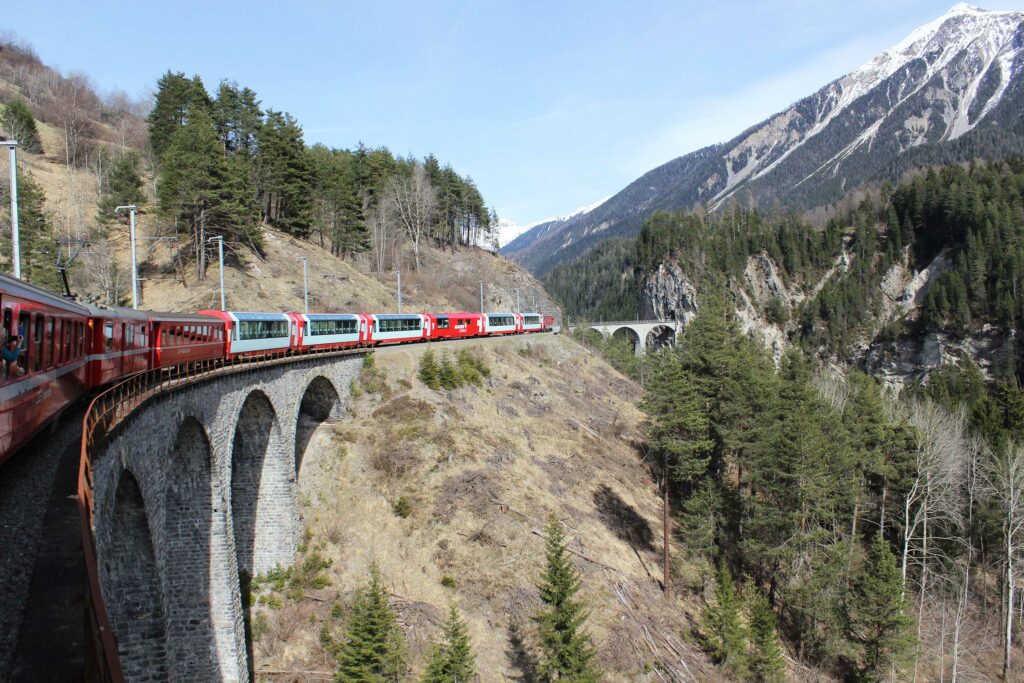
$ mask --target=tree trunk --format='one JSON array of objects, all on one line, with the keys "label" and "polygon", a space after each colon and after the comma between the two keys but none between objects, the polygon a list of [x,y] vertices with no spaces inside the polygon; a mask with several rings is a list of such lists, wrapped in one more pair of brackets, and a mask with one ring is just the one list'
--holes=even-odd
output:
[{"label": "tree trunk", "polygon": [[666,455],[663,465],[663,541],[664,547],[663,570],[664,596],[666,600],[671,600],[671,564],[670,541],[671,534],[669,504],[669,492],[668,463]]},{"label": "tree trunk", "polygon": [[1005,559],[1006,565],[1006,601],[1003,673],[1003,679],[1007,681],[1011,670],[1011,663],[1013,632],[1014,577],[1013,564],[1014,551],[1012,535],[1013,516],[1012,507],[1008,506],[1007,518],[1005,523],[1007,536]]}]

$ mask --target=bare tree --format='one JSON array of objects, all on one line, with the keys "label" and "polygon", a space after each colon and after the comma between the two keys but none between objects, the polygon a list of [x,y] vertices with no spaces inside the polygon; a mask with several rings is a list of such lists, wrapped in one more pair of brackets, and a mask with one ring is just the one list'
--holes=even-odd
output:
[{"label": "bare tree", "polygon": [[413,244],[416,270],[420,268],[419,246],[423,236],[427,234],[436,214],[437,202],[436,192],[431,185],[427,171],[422,164],[414,163],[410,176],[399,175],[392,178],[388,183],[385,199],[386,205]]},{"label": "bare tree", "polygon": [[959,573],[959,580],[956,587],[957,609],[954,619],[952,639],[951,683],[958,683],[963,670],[960,661],[964,643],[964,628],[970,612],[970,586],[971,568],[974,558],[974,551],[972,535],[974,526],[973,512],[978,493],[978,475],[979,457],[983,450],[983,445],[979,438],[972,438],[969,444],[964,474],[964,482],[962,488],[966,518],[962,528],[960,543],[964,549],[964,555],[961,559],[962,568]]},{"label": "bare tree", "polygon": [[990,449],[982,470],[984,488],[1001,513],[1002,525],[1005,592],[1003,638],[1003,679],[1007,680],[1012,668],[1013,628],[1016,593],[1015,589],[1021,544],[1024,539],[1024,448],[1010,441],[1002,452],[996,452]]}]

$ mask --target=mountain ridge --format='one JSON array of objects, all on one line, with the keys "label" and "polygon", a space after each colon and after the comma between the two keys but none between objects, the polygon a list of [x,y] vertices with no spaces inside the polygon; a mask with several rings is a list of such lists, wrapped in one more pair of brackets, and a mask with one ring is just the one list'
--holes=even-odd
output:
[{"label": "mountain ridge", "polygon": [[700,204],[713,211],[733,202],[764,207],[777,203],[792,209],[806,209],[839,200],[850,189],[866,182],[897,178],[906,168],[933,163],[965,160],[981,155],[1024,151],[1024,128],[1020,114],[1024,93],[1024,12],[986,11],[961,3],[866,63],[725,142],[711,145],[679,157],[649,171],[593,211],[564,221],[540,224],[518,237],[501,250],[538,274],[582,254],[606,236],[633,236],[652,211],[687,209]]}]

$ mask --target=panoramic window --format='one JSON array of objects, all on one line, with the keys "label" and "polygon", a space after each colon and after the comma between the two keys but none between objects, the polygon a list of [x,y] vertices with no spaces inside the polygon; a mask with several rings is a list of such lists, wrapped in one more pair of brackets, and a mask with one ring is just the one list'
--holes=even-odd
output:
[{"label": "panoramic window", "polygon": [[310,335],[315,336],[346,334],[354,334],[357,330],[357,321],[353,319],[337,319],[333,320],[316,320],[310,321]]},{"label": "panoramic window", "polygon": [[515,318],[511,315],[488,314],[488,321],[490,326],[513,326],[515,323]]}]

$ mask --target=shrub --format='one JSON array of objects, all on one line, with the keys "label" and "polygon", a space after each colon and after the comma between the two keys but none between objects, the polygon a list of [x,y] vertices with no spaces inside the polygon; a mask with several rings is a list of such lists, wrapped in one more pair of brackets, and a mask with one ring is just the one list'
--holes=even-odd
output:
[{"label": "shrub", "polygon": [[402,496],[394,503],[393,508],[394,513],[399,517],[404,519],[410,516],[412,512],[412,505],[406,497]]},{"label": "shrub", "polygon": [[428,349],[420,358],[419,372],[418,375],[421,381],[429,388],[435,390],[439,389],[441,385],[440,380],[440,371],[432,349]]},{"label": "shrub", "polygon": [[447,588],[454,589],[456,586],[456,582],[454,578],[449,575],[444,575],[441,580],[441,585]]},{"label": "shrub", "polygon": [[450,390],[458,388],[462,383],[462,379],[458,371],[447,354],[442,354],[439,375],[439,380],[441,387]]}]

